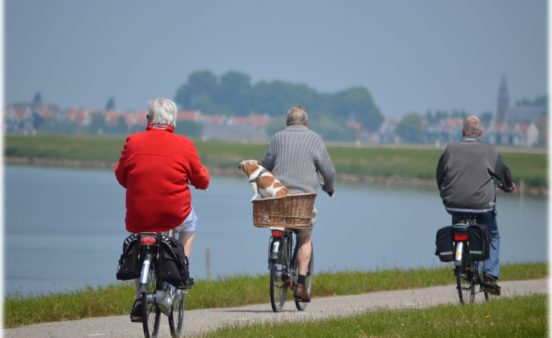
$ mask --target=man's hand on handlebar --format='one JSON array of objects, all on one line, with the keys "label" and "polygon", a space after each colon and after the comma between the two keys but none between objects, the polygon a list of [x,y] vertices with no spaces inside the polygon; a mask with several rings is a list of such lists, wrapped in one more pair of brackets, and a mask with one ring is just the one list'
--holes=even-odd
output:
[{"label": "man's hand on handlebar", "polygon": [[498,187],[499,189],[503,190],[503,191],[508,193],[509,192],[513,192],[516,188],[516,186],[514,182],[512,182],[512,186],[511,187],[507,187],[502,184],[499,184]]},{"label": "man's hand on handlebar", "polygon": [[328,192],[326,186],[322,183],[320,183],[320,185],[323,191],[324,191],[330,196],[328,197],[333,197],[335,192],[335,190],[329,191]]},{"label": "man's hand on handlebar", "polygon": [[507,192],[511,192],[515,190],[516,188],[516,186],[514,182],[512,182],[512,184],[511,188],[507,189],[502,189]]}]

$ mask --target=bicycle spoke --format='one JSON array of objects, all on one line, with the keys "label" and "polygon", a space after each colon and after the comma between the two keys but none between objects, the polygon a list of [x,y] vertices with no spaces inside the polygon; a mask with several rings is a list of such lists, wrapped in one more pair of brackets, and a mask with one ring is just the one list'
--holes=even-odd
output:
[{"label": "bicycle spoke", "polygon": [[152,338],[157,337],[159,329],[161,313],[154,296],[157,290],[158,281],[157,280],[155,265],[151,263],[148,275],[148,281],[144,291],[141,296],[143,309],[142,312],[143,328],[144,334],[146,338]]},{"label": "bicycle spoke", "polygon": [[283,273],[283,268],[279,268],[277,263],[271,262],[270,265],[270,293],[271,305],[274,312],[278,312],[282,310],[284,304],[287,296],[288,285],[289,284],[282,279]]},{"label": "bicycle spoke", "polygon": [[181,290],[176,290],[173,295],[172,307],[169,316],[169,325],[172,337],[177,338],[181,337],[183,329],[184,316],[185,300],[185,293]]}]

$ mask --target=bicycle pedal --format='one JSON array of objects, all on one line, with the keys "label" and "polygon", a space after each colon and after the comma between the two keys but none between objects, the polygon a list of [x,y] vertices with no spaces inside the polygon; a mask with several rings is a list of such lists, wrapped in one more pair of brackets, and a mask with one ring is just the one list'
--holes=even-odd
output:
[{"label": "bicycle pedal", "polygon": [[282,282],[287,285],[287,287],[291,288],[293,284],[292,281],[292,280],[289,275],[285,274],[283,274],[281,278]]}]

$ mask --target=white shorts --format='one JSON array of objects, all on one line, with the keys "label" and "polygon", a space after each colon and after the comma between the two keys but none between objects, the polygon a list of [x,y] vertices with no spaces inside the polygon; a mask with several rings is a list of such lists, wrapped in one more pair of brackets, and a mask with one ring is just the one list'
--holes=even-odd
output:
[{"label": "white shorts", "polygon": [[197,222],[198,218],[193,209],[193,207],[191,211],[189,214],[183,222],[174,229],[175,231],[175,235],[180,233],[181,232],[194,232],[196,229]]}]

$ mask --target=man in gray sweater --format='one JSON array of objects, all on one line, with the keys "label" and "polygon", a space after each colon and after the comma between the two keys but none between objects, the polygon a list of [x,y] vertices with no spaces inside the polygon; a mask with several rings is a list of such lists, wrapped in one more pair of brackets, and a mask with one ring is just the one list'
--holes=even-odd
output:
[{"label": "man in gray sweater", "polygon": [[500,237],[496,220],[496,198],[495,181],[499,182],[499,187],[506,192],[511,192],[515,187],[509,169],[503,161],[493,145],[481,142],[479,139],[482,134],[480,122],[476,116],[469,116],[464,120],[462,132],[463,138],[461,142],[448,144],[439,160],[436,171],[436,178],[442,200],[447,210],[452,216],[453,223],[457,222],[460,214],[476,214],[478,223],[486,225],[491,238],[489,258],[484,261],[484,282],[491,286],[499,295],[500,287],[495,283],[499,276],[499,257]]},{"label": "man in gray sweater", "polygon": [[[289,109],[286,122],[287,127],[274,135],[260,164],[271,172],[289,189],[290,193],[315,193],[319,184],[319,174],[323,179],[322,189],[331,197],[334,192],[335,171],[332,161],[320,136],[308,128],[308,114],[302,106],[294,106]],[[310,302],[310,295],[305,286],[305,280],[312,252],[312,226],[306,229],[296,230],[300,242],[297,256],[299,275],[298,282],[294,292],[295,298],[306,302]],[[313,224],[316,214],[316,208],[313,217]]]}]

